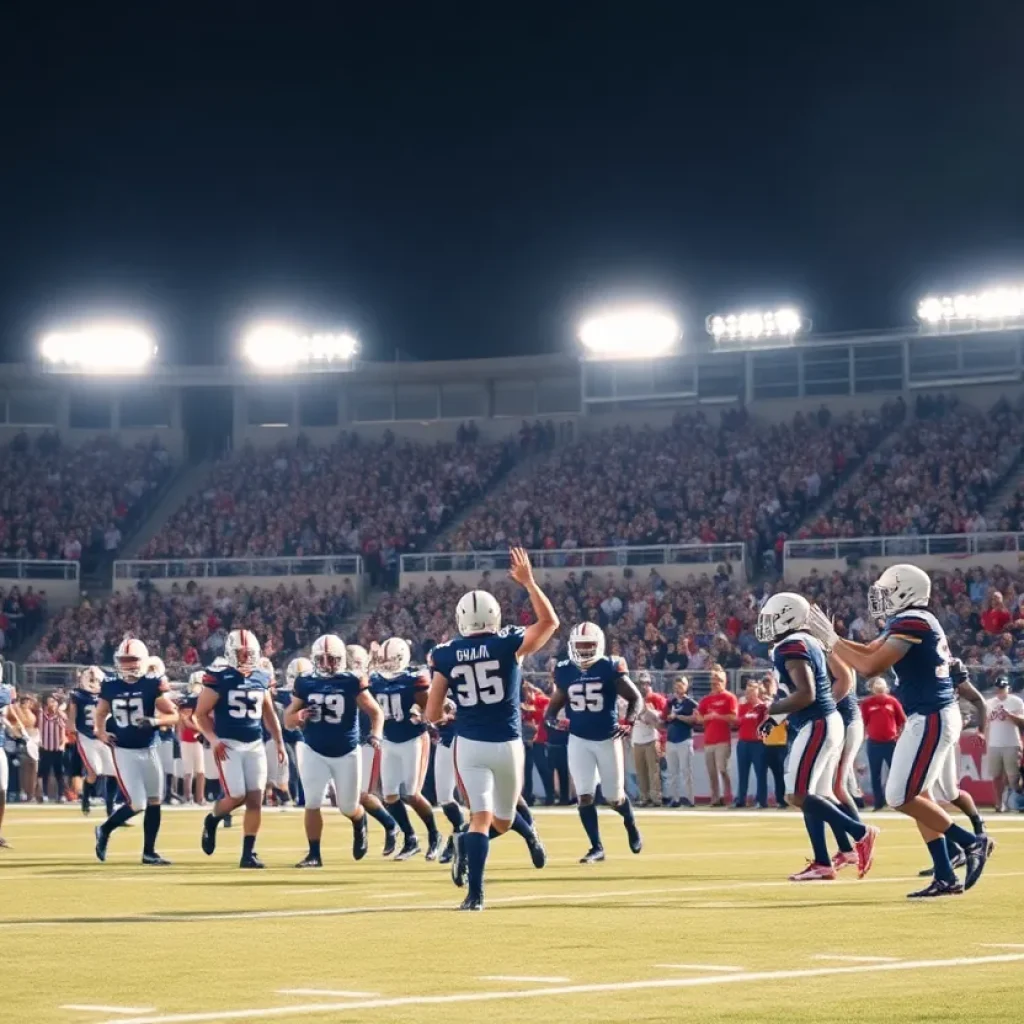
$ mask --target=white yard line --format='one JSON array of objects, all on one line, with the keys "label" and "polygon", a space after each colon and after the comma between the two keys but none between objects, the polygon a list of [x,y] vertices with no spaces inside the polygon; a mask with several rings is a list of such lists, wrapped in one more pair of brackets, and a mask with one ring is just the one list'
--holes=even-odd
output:
[{"label": "white yard line", "polygon": [[566,977],[522,976],[496,975],[482,976],[477,980],[492,982],[518,982],[544,984],[566,984],[572,980]]},{"label": "white yard line", "polygon": [[855,963],[893,963],[900,962],[901,958],[884,956],[865,956],[830,954],[819,954],[813,956],[812,959],[826,961],[841,961]]},{"label": "white yard line", "polygon": [[983,948],[1006,949],[1011,949],[1024,950],[1024,943],[985,943],[983,944],[978,944]]},{"label": "white yard line", "polygon": [[385,900],[400,898],[411,898],[423,896],[422,892],[408,891],[405,892],[396,892],[380,893],[372,895],[368,898],[374,899]]},{"label": "white yard line", "polygon": [[239,1020],[246,1021],[347,1011],[491,1002],[504,1000],[662,990],[744,983],[758,983],[838,975],[964,967],[1024,961],[1024,954],[1006,954],[969,958],[904,961],[893,963],[821,968],[721,974],[683,979],[658,979],[628,982],[592,984],[494,992],[472,992],[433,996],[422,995],[331,1004],[323,1003],[150,1016],[108,1021],[102,1024],[201,1024],[214,1021]]},{"label": "white yard line", "polygon": [[292,996],[307,996],[336,997],[364,999],[377,997],[378,993],[371,992],[312,988],[292,988],[276,990],[276,994]]},{"label": "white yard line", "polygon": [[731,973],[742,972],[744,968],[737,966],[714,965],[704,964],[655,964],[654,967],[660,969],[717,972],[724,973]]},{"label": "white yard line", "polygon": [[105,1005],[83,1004],[67,1004],[61,1006],[60,1009],[65,1010],[86,1012],[110,1013],[131,1015],[134,1014],[153,1013],[155,1008],[151,1007],[122,1007]]}]

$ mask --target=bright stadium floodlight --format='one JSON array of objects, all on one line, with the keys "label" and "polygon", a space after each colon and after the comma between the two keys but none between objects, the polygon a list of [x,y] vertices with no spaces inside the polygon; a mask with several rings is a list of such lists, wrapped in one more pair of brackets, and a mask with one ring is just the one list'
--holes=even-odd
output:
[{"label": "bright stadium floodlight", "polygon": [[358,340],[350,334],[322,332],[306,333],[290,325],[281,323],[262,323],[250,328],[244,336],[242,348],[246,359],[258,370],[264,372],[289,372],[306,368],[344,369],[352,362],[358,351]]},{"label": "bright stadium floodlight", "polygon": [[784,307],[775,310],[763,311],[755,310],[723,315],[717,314],[709,316],[706,321],[706,329],[716,342],[729,341],[754,341],[762,339],[782,338],[791,339],[809,326],[797,309]]},{"label": "bright stadium floodlight", "polygon": [[655,307],[626,307],[594,315],[581,324],[578,334],[580,342],[591,357],[606,359],[634,359],[655,358],[667,355],[674,349],[682,333],[679,323],[670,313]]},{"label": "bright stadium floodlight", "polygon": [[1007,323],[1016,324],[1024,319],[1024,287],[997,287],[977,293],[927,297],[920,302],[917,309],[917,318],[921,323],[931,326],[962,324],[992,324]]},{"label": "bright stadium floodlight", "polygon": [[86,326],[50,332],[41,339],[39,350],[44,363],[53,370],[103,374],[126,373],[140,373],[146,369],[157,352],[157,345],[149,332],[140,326],[111,322],[99,322]]}]

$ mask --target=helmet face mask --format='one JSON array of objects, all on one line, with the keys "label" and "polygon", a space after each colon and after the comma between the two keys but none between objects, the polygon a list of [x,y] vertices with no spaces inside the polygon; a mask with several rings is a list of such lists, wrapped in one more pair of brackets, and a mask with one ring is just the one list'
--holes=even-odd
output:
[{"label": "helmet face mask", "polygon": [[300,657],[292,660],[287,667],[286,672],[286,680],[289,686],[293,686],[297,678],[301,676],[305,676],[313,674],[314,668],[312,661],[308,658]]},{"label": "helmet face mask", "polygon": [[603,657],[605,648],[605,639],[603,631],[595,624],[588,621],[572,628],[568,642],[569,659],[580,668],[586,669]]},{"label": "helmet face mask", "polygon": [[328,677],[336,675],[346,670],[346,647],[339,637],[333,634],[328,634],[318,638],[313,645],[311,652],[313,665],[318,675]]},{"label": "helmet face mask", "polygon": [[139,679],[144,673],[149,655],[145,644],[140,640],[133,638],[126,638],[117,649],[114,660],[118,675],[125,681],[133,682]]},{"label": "helmet face mask", "polygon": [[233,667],[243,675],[248,676],[258,667],[260,658],[260,646],[254,635],[250,631],[242,629],[233,631],[228,635],[224,655],[229,666]]},{"label": "helmet face mask", "polygon": [[80,688],[89,693],[98,693],[101,687],[103,676],[102,670],[95,666],[90,666],[81,673],[78,683]]},{"label": "helmet face mask", "polygon": [[397,637],[390,637],[380,648],[378,658],[382,673],[390,675],[397,675],[407,670],[411,661],[411,651],[409,645],[404,639]]},{"label": "helmet face mask", "polygon": [[888,618],[911,607],[925,608],[930,600],[931,582],[926,572],[915,566],[908,564],[889,566],[869,589],[868,596],[869,613],[875,618]]},{"label": "helmet face mask", "polygon": [[360,645],[354,644],[346,646],[346,654],[348,670],[358,675],[363,676],[367,675],[370,660],[369,654],[365,648]]},{"label": "helmet face mask", "polygon": [[806,599],[795,593],[784,592],[772,596],[763,606],[757,620],[755,628],[755,636],[760,643],[772,644],[785,635],[801,628],[805,625],[811,607]]}]

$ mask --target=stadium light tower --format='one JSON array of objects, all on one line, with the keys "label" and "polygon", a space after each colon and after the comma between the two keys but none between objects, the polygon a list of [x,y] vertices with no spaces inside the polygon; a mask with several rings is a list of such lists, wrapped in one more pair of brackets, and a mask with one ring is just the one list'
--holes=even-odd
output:
[{"label": "stadium light tower", "polygon": [[145,372],[157,352],[157,346],[149,331],[138,325],[109,321],[101,321],[66,329],[53,331],[43,336],[38,347],[45,366],[54,371],[102,374],[132,374]]},{"label": "stadium light tower", "polygon": [[681,327],[673,315],[662,308],[650,306],[631,306],[612,309],[593,315],[582,322],[578,331],[578,337],[587,355],[596,359],[649,359],[669,355],[675,348],[682,334]]},{"label": "stadium light tower", "polygon": [[341,370],[351,368],[359,349],[358,340],[350,333],[314,332],[308,333],[290,324],[271,322],[254,324],[244,334],[242,345],[243,356],[259,372],[295,372],[303,369],[320,370]]},{"label": "stadium light tower", "polygon": [[992,287],[980,292],[941,296],[929,296],[920,301],[917,308],[917,319],[925,328],[973,327],[979,329],[997,329],[1019,327],[1024,321],[1024,287],[1018,286]]},{"label": "stadium light tower", "polygon": [[810,328],[810,324],[796,308],[782,307],[774,310],[752,310],[735,313],[710,315],[706,320],[706,330],[716,343],[754,341],[774,339],[791,339]]}]

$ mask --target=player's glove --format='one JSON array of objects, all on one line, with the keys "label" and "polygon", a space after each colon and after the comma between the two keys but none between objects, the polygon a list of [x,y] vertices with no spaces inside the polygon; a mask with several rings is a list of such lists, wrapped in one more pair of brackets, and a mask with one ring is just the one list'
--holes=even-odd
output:
[{"label": "player's glove", "polygon": [[955,688],[969,681],[969,674],[962,660],[958,658],[952,658],[949,664],[950,677]]},{"label": "player's glove", "polygon": [[613,734],[613,738],[624,739],[630,738],[634,725],[634,721],[621,721],[617,726]]},{"label": "player's glove", "polygon": [[819,641],[827,652],[832,650],[839,638],[832,621],[829,616],[816,605],[811,605],[807,620],[803,628]]}]

